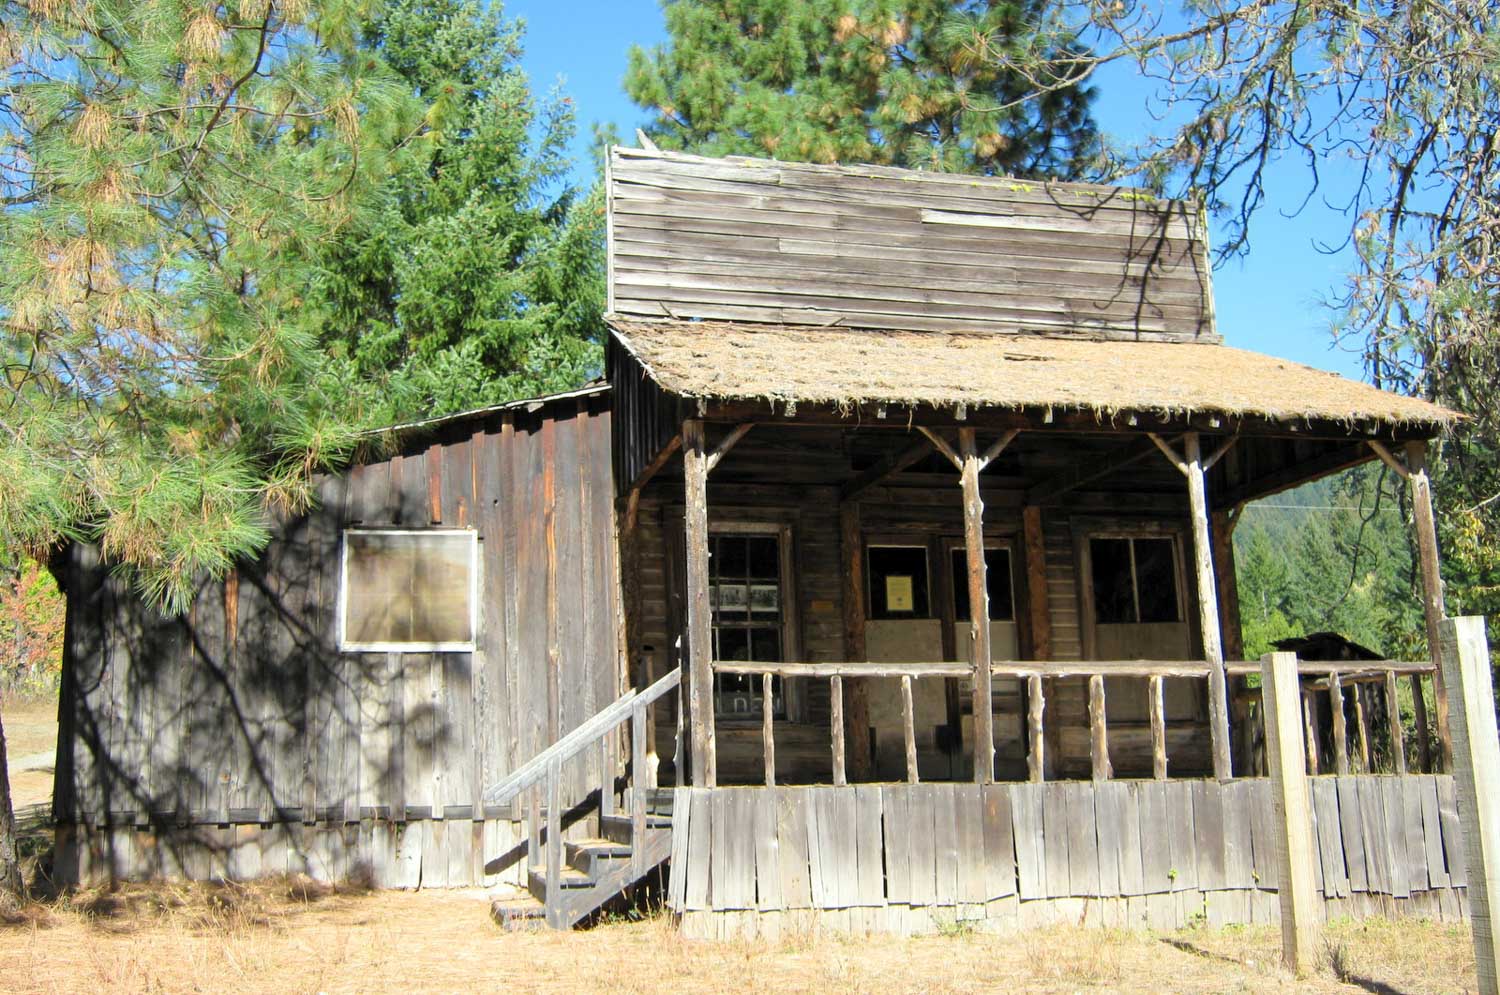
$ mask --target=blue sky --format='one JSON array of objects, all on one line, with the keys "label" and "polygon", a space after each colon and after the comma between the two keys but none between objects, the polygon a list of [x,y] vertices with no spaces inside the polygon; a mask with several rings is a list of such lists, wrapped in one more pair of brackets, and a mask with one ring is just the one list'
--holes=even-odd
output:
[{"label": "blue sky", "polygon": [[[1295,217],[1289,217],[1307,195],[1304,167],[1286,162],[1271,170],[1267,199],[1252,228],[1249,255],[1222,265],[1214,274],[1218,326],[1229,344],[1269,353],[1355,377],[1361,374],[1359,356],[1335,347],[1330,330],[1332,312],[1320,302],[1338,294],[1353,260],[1347,252],[1329,256],[1318,251],[1316,244],[1340,243],[1350,227],[1348,219],[1316,198]],[[665,39],[662,15],[657,0],[509,0],[505,15],[524,18],[528,25],[525,64],[535,87],[545,89],[562,77],[564,92],[575,100],[580,126],[574,158],[587,170],[592,121],[614,123],[623,139],[630,140],[644,116],[624,95],[622,85],[628,49],[633,44],[651,45]],[[1100,79],[1095,115],[1103,131],[1124,139],[1143,137],[1155,124],[1145,109],[1151,91],[1122,66]],[[1339,178],[1338,163],[1321,163],[1325,182]]]}]

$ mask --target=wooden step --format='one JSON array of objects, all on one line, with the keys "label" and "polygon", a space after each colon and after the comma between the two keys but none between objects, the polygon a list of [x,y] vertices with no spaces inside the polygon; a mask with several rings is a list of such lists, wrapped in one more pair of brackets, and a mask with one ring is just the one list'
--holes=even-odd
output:
[{"label": "wooden step", "polygon": [[498,925],[509,931],[515,931],[523,929],[538,929],[546,926],[545,906],[533,896],[528,895],[514,898],[497,899],[491,900],[491,916]]},{"label": "wooden step", "polygon": [[[576,868],[564,865],[561,869],[559,883],[564,892],[591,888],[597,883],[594,877]],[[547,875],[545,869],[530,868],[528,875],[528,889],[537,899],[544,899],[547,888]]]},{"label": "wooden step", "polygon": [[[628,846],[632,844],[632,822],[629,815],[615,814],[602,817],[600,821],[601,835],[608,840]],[[671,829],[671,816],[647,814],[646,825],[648,830]]]},{"label": "wooden step", "polygon": [[630,859],[631,849],[629,844],[607,839],[586,839],[574,841],[565,841],[565,860],[567,864],[597,880],[603,872],[609,869],[614,861]]}]

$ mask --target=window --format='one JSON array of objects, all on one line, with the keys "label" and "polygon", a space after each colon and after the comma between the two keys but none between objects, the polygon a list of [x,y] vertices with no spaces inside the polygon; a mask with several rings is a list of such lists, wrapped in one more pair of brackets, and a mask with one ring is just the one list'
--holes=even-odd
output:
[{"label": "window", "polygon": [[355,651],[472,651],[477,627],[477,534],[471,530],[430,529],[426,530],[346,530],[344,535],[340,605],[340,649]]},{"label": "window", "polygon": [[911,619],[931,617],[927,550],[926,546],[892,546],[870,545],[867,551],[869,586],[869,618],[874,619]]},{"label": "window", "polygon": [[1169,537],[1092,537],[1089,547],[1095,620],[1101,624],[1170,623],[1181,622],[1181,617],[1175,541]]},{"label": "window", "polygon": [[[1014,621],[1014,610],[1010,556],[1008,549],[987,547],[984,551],[986,567],[986,584],[989,601],[989,615],[991,621],[1004,622]],[[950,553],[955,607],[954,620],[962,622],[971,618],[968,584],[967,551],[963,548],[953,548]]]},{"label": "window", "polygon": [[[785,615],[783,600],[781,535],[777,534],[713,534],[710,538],[709,578],[714,659],[728,662],[780,662],[784,659],[783,634]],[[759,675],[716,674],[715,678],[715,713],[724,716],[760,716],[763,708],[762,681]],[[779,678],[773,680],[773,715],[785,716],[785,699]]]}]

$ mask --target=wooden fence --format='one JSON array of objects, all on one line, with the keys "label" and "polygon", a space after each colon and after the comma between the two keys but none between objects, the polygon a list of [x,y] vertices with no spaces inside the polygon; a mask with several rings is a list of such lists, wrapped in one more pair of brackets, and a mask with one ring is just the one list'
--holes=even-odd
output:
[{"label": "wooden fence", "polygon": [[[815,787],[676,789],[668,903],[690,934],[723,936],[773,932],[809,915],[833,929],[926,932],[960,920],[988,929],[1024,928],[1059,920],[1169,929],[1199,920],[1214,924],[1276,921],[1277,913],[1271,786],[1266,778],[1222,782],[1204,780],[824,786]],[[1452,777],[1442,775],[1356,776],[1312,780],[1318,881],[1329,915],[1418,914],[1453,920],[1466,914],[1465,858]]]}]

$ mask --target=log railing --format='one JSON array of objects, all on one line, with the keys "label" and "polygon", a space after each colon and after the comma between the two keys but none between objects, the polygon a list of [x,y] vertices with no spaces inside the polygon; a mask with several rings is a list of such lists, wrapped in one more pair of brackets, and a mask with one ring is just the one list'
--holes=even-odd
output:
[{"label": "log railing", "polygon": [[[1206,661],[1133,661],[1058,662],[1010,661],[993,663],[990,676],[1023,679],[1028,687],[1026,725],[1028,779],[1041,782],[1045,777],[1045,682],[1060,678],[1087,678],[1089,687],[1088,713],[1093,779],[1104,780],[1113,776],[1110,760],[1105,679],[1137,679],[1147,681],[1148,721],[1151,729],[1153,778],[1168,777],[1167,722],[1164,701],[1165,679],[1210,680],[1212,669]],[[1366,705],[1376,688],[1385,697],[1393,773],[1406,773],[1405,745],[1396,694],[1398,677],[1411,677],[1415,693],[1421,693],[1420,680],[1436,673],[1431,662],[1363,661],[1299,661],[1310,773],[1318,772],[1318,744],[1321,739],[1315,696],[1326,691],[1330,704],[1335,773],[1349,774],[1349,733],[1344,704],[1348,692],[1355,694],[1355,732],[1364,770],[1371,771],[1373,755]],[[914,680],[926,678],[972,678],[973,667],[959,662],[888,663],[784,663],[715,661],[715,673],[761,677],[768,702],[773,679],[827,679],[831,690],[830,740],[833,784],[847,784],[843,701],[845,678],[895,680],[900,684],[907,781],[919,781],[912,690]],[[766,785],[775,785],[775,738],[772,712],[765,709],[762,732]],[[1229,678],[1260,674],[1259,663],[1231,660],[1224,669]],[[1258,700],[1259,688],[1248,688],[1241,694]]]}]

